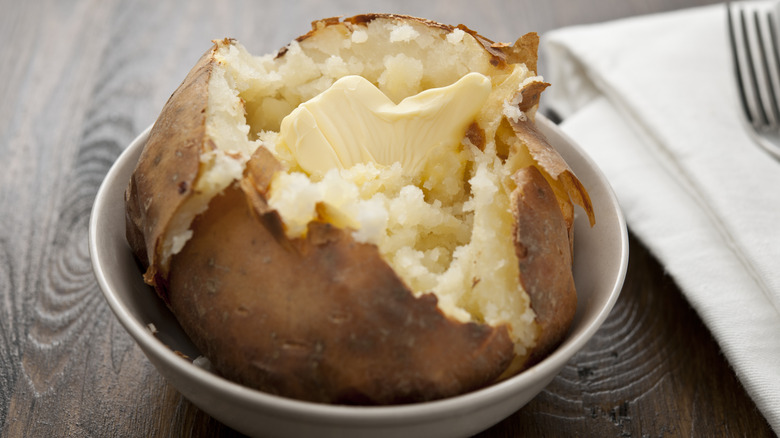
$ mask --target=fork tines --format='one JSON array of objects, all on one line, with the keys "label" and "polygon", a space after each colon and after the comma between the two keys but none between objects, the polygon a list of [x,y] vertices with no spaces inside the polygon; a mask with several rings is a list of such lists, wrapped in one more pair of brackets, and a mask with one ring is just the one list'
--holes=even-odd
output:
[{"label": "fork tines", "polygon": [[780,92],[780,57],[778,53],[777,32],[773,8],[765,3],[727,3],[728,24],[732,51],[734,58],[742,103],[746,117],[755,129],[776,131],[780,130],[780,107],[778,103]]}]

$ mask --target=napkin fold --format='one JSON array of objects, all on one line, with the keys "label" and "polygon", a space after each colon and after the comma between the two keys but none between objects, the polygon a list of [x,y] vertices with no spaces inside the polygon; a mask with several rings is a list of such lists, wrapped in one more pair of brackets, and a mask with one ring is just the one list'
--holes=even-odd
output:
[{"label": "napkin fold", "polygon": [[546,79],[553,84],[545,94],[546,103],[565,118],[560,127],[589,153],[608,177],[620,201],[630,229],[662,263],[713,334],[741,382],[775,431],[780,433],[780,164],[752,141],[741,118],[730,53],[725,5],[721,4],[551,31],[542,38],[542,55],[547,64]]}]

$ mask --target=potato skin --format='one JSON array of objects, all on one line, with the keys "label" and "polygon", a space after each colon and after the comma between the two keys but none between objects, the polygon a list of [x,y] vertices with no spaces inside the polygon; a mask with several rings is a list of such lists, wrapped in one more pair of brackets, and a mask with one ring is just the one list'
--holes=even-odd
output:
[{"label": "potato skin", "polygon": [[577,296],[571,266],[573,262],[567,225],[552,189],[538,169],[532,166],[518,170],[512,178],[518,186],[513,195],[513,213],[516,219],[513,235],[520,273],[521,284],[530,297],[539,329],[539,336],[526,366],[539,361],[549,354],[563,339],[576,312]]},{"label": "potato skin", "polygon": [[[348,232],[320,222],[311,223],[305,239],[287,239],[279,214],[267,205],[267,191],[274,173],[282,166],[266,149],[260,147],[249,162],[242,178],[209,202],[208,209],[193,220],[193,236],[169,264],[162,260],[162,242],[177,214],[192,195],[198,177],[200,153],[214,147],[205,130],[208,83],[215,61],[213,48],[202,57],[162,109],[126,191],[127,240],[146,272],[145,279],[168,305],[200,351],[210,359],[219,373],[237,382],[277,395],[318,402],[356,404],[391,404],[426,401],[469,392],[513,374],[544,357],[563,339],[577,307],[571,268],[571,252],[559,248],[570,247],[571,225],[559,208],[570,200],[559,200],[545,177],[535,168],[522,169],[514,176],[513,209],[517,220],[514,236],[522,282],[537,314],[538,346],[528,357],[516,357],[508,326],[456,322],[437,309],[435,295],[414,296],[372,245],[355,242]],[[492,42],[465,27],[458,27],[478,39],[496,66],[523,61],[535,70],[538,36],[529,33],[512,46]],[[553,149],[529,121],[511,125],[518,138],[539,150]],[[524,111],[537,103],[542,88],[535,87],[523,98]],[[354,25],[389,16],[371,13],[342,20]],[[313,22],[313,30],[297,40],[310,38],[320,27],[340,22],[337,18]],[[455,28],[413,17],[392,16],[450,30]],[[540,165],[544,173],[548,164],[558,167],[560,156]],[[564,164],[559,173],[579,184]],[[584,187],[569,184],[586,195]]]},{"label": "potato skin", "polygon": [[310,401],[349,404],[394,404],[442,398],[477,389],[494,381],[511,362],[515,352],[506,326],[492,327],[482,324],[457,322],[447,318],[436,306],[437,299],[429,293],[415,298],[372,245],[355,242],[347,232],[324,223],[311,222],[306,238],[287,240],[277,213],[263,209],[264,197],[251,184],[234,185],[212,200],[208,210],[194,221],[192,240],[172,259],[170,271],[170,306],[189,335],[227,378],[267,392]]},{"label": "potato skin", "polygon": [[147,283],[154,286],[160,296],[167,301],[165,266],[160,263],[162,240],[171,222],[181,206],[191,194],[199,171],[200,155],[208,143],[205,128],[208,84],[214,64],[213,48],[202,56],[164,106],[150,133],[149,138],[140,157],[125,194],[126,230],[127,239],[136,257],[147,270],[144,277]]}]

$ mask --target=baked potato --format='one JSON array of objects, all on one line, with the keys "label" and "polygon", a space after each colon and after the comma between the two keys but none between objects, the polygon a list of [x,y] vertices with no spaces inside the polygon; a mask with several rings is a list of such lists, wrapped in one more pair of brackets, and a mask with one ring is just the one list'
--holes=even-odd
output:
[{"label": "baked potato", "polygon": [[232,38],[215,41],[168,100],[152,129],[125,194],[127,240],[145,272],[145,276],[216,371],[228,379],[273,394],[315,402],[349,404],[396,404],[439,399],[475,390],[515,374],[549,354],[562,341],[575,314],[577,300],[572,273],[574,204],[581,206],[593,225],[594,215],[586,190],[533,123],[541,92],[548,86],[535,72],[538,37],[531,32],[511,44],[495,43],[462,25],[455,27],[409,16],[372,14],[315,21],[311,30],[276,53],[257,57]]}]

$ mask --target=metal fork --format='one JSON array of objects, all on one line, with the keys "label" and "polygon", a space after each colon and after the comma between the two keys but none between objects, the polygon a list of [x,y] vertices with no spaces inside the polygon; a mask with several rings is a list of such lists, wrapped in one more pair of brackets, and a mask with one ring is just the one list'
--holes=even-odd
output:
[{"label": "metal fork", "polygon": [[777,8],[776,3],[769,4],[765,3],[745,2],[734,3],[726,2],[731,48],[735,67],[736,77],[745,119],[756,142],[776,158],[780,159],[780,55],[778,51],[778,30],[776,26],[775,15]]}]

